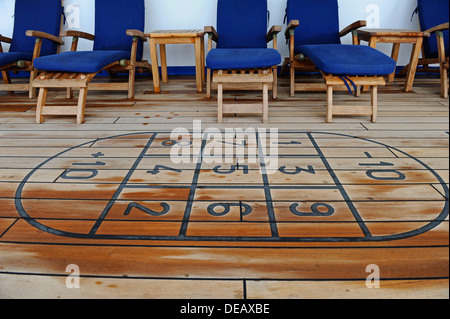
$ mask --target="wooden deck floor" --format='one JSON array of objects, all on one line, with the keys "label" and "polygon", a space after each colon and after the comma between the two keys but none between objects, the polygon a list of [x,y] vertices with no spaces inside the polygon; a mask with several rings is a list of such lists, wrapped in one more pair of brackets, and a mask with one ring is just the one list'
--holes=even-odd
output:
[{"label": "wooden deck floor", "polygon": [[[151,79],[138,79],[136,99],[127,100],[125,93],[89,92],[85,124],[77,126],[74,118],[48,117],[43,125],[34,124],[36,101],[27,99],[26,94],[0,95],[0,298],[218,298],[222,299],[353,298],[449,298],[449,231],[448,227],[449,139],[449,102],[440,98],[438,78],[417,78],[413,93],[402,93],[402,80],[379,90],[379,122],[371,123],[369,117],[336,117],[333,124],[325,124],[325,93],[298,93],[294,99],[288,96],[288,79],[280,78],[279,99],[270,101],[270,124],[262,125],[259,117],[229,117],[220,125],[216,125],[216,101],[196,93],[194,77],[175,77],[162,87],[162,94],[152,94]],[[193,119],[201,121],[202,129],[255,128],[257,162],[206,163],[194,161],[175,165],[168,156],[174,144],[170,134],[175,127],[193,130]],[[267,143],[278,146],[279,157],[275,171],[270,175],[263,160],[268,155],[262,147],[263,135],[256,128],[278,128],[278,140]],[[232,102],[253,101],[261,97],[258,92],[230,92],[225,97]],[[359,100],[342,91],[336,95],[338,100],[359,104],[370,100],[366,93]],[[80,289],[69,289],[65,283],[76,283],[69,276],[76,265],[80,273]],[[375,269],[379,269],[380,289],[369,289],[366,284]],[[65,103],[63,91],[50,92],[49,103]],[[231,146],[243,145],[241,140],[234,140]]]}]

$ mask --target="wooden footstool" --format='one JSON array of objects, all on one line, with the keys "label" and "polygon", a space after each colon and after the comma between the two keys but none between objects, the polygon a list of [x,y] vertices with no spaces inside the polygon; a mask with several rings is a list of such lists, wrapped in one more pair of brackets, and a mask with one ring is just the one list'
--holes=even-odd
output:
[{"label": "wooden footstool", "polygon": [[[372,123],[377,121],[377,99],[378,86],[387,84],[382,76],[391,74],[395,70],[396,62],[392,58],[377,50],[367,46],[334,44],[332,45],[305,45],[299,48],[314,64],[321,71],[327,87],[327,122],[332,122],[334,115],[370,115]],[[371,105],[356,106],[340,105],[335,105],[333,99],[333,87],[346,85],[350,92],[353,85],[355,95],[359,96],[359,86],[370,86],[372,91]]]},{"label": "wooden footstool", "polygon": [[[255,114],[262,115],[263,123],[268,123],[268,98],[269,84],[274,82],[274,76],[271,68],[266,69],[248,70],[217,70],[213,72],[213,82],[218,84],[218,123],[222,123],[223,119],[223,114]],[[232,84],[240,83],[245,85],[247,83],[262,83],[263,99],[262,103],[244,104],[223,104],[223,85],[226,83],[234,83]]]}]

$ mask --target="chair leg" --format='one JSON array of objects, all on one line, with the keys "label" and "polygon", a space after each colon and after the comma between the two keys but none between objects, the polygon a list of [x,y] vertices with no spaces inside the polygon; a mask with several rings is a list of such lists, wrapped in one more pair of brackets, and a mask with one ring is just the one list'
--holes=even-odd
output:
[{"label": "chair leg", "polygon": [[280,75],[284,75],[283,74],[286,70],[289,66],[290,68],[290,58],[285,58],[285,60],[282,65],[280,72]]},{"label": "chair leg", "polygon": [[441,66],[441,97],[445,99],[449,98],[448,97],[449,86],[448,71],[447,69]]},{"label": "chair leg", "polygon": [[442,31],[438,31],[436,34],[437,41],[438,45],[438,55],[440,70],[441,93],[441,97],[444,98],[448,98],[448,64],[445,52],[445,47],[444,36]]},{"label": "chair leg", "polygon": [[45,107],[47,95],[48,93],[48,89],[46,88],[40,88],[39,93],[37,104],[36,113],[36,123],[39,124],[43,123],[44,119],[42,113],[44,105]]},{"label": "chair leg", "polygon": [[371,98],[372,112],[371,120],[374,124],[377,120],[378,108],[378,87],[376,86],[372,86]]},{"label": "chair leg", "polygon": [[134,98],[135,92],[135,78],[136,70],[134,66],[133,66],[131,70],[129,72],[128,89],[128,99],[130,99]]},{"label": "chair leg", "polygon": [[207,92],[206,96],[207,98],[211,98],[211,69],[208,68],[207,71],[207,80],[206,78],[207,86]]},{"label": "chair leg", "polygon": [[268,83],[263,83],[263,123],[268,123],[268,85],[269,87]]},{"label": "chair leg", "polygon": [[[409,63],[408,65],[404,66],[397,75],[398,77],[403,76],[405,76],[409,67]],[[423,64],[419,64],[422,65],[423,65]],[[420,61],[418,62],[420,63]]]},{"label": "chair leg", "polygon": [[81,88],[79,94],[79,98],[77,108],[77,124],[81,124],[84,122],[84,118],[85,108],[87,97],[87,91],[88,91],[87,87],[85,88]]},{"label": "chair leg", "polygon": [[4,84],[11,84],[11,80],[9,74],[9,72],[5,71],[0,72],[2,73],[2,76]]},{"label": "chair leg", "polygon": [[333,119],[333,87],[330,85],[328,85],[327,88],[327,123],[332,123]]},{"label": "chair leg", "polygon": [[273,70],[273,89],[272,91],[273,99],[277,99],[278,87],[278,71],[277,67],[274,67]]},{"label": "chair leg", "polygon": [[67,88],[66,93],[66,98],[68,99],[72,99],[73,97],[73,92],[72,88]]},{"label": "chair leg", "polygon": [[290,72],[290,97],[294,97],[295,95],[295,68],[294,68],[291,63]]},{"label": "chair leg", "polygon": [[218,122],[220,125],[223,121],[223,83],[218,83]]},{"label": "chair leg", "polygon": [[30,72],[30,85],[29,94],[29,98],[32,99],[36,98],[37,92],[37,88],[32,85],[33,82],[37,76],[37,71],[35,68],[34,70]]}]

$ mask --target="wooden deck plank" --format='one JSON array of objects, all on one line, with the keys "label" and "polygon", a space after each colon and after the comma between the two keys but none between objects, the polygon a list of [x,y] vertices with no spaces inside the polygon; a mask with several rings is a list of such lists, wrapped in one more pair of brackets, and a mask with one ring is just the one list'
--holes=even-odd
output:
[{"label": "wooden deck plank", "polygon": [[[326,124],[326,93],[305,92],[289,98],[289,78],[279,77],[278,100],[270,99],[269,124],[262,124],[259,117],[226,117],[221,125],[216,124],[217,101],[197,92],[194,77],[176,77],[165,86],[161,94],[154,94],[150,79],[141,76],[137,81],[135,99],[129,100],[121,93],[98,91],[88,93],[85,125],[76,125],[73,117],[48,117],[43,125],[34,124],[35,101],[28,99],[26,94],[0,94],[0,298],[145,298],[218,299],[267,298],[271,299],[364,298],[448,298],[449,227],[448,206],[449,162],[449,103],[440,98],[438,78],[417,78],[413,93],[403,93],[401,79],[379,90],[379,123],[371,123],[369,117],[336,117],[335,123]],[[237,163],[205,163],[199,167],[196,162],[173,165],[169,157],[171,148],[165,145],[173,129],[182,127],[192,132],[194,119],[202,121],[202,129],[257,128],[278,128],[278,158],[274,174],[260,174],[260,162],[239,162],[239,169],[233,168]],[[228,91],[224,95],[226,103],[236,104],[260,101],[260,92]],[[82,290],[66,289],[68,264],[79,265]],[[367,265],[379,265],[381,276],[381,289],[366,288]],[[369,94],[356,98],[344,92],[336,92],[336,102],[357,105],[369,101]],[[49,92],[49,104],[66,106],[75,103],[65,99],[65,90]],[[217,140],[209,146],[224,144]]]},{"label": "wooden deck plank", "polygon": [[[103,276],[124,277],[176,278],[219,279],[228,279],[245,278],[251,280],[265,279],[322,280],[364,280],[369,276],[366,272],[367,266],[375,263],[384,271],[383,279],[410,279],[414,278],[429,279],[444,278],[448,277],[448,247],[400,248],[396,247],[364,249],[357,248],[337,249],[282,249],[224,248],[154,247],[88,246],[70,246],[70,250],[64,245],[44,245],[34,244],[27,245],[1,244],[2,250],[7,252],[1,257],[4,261],[3,273],[13,272],[30,273],[30,267],[38,274],[64,274],[68,264],[77,264],[84,276],[98,275],[100,268]],[[333,257],[324,259],[324,255]]]},{"label": "wooden deck plank", "polygon": [[[9,299],[10,296],[15,296],[19,299],[86,299],[85,291],[89,291],[90,299],[180,299],[184,300],[197,299],[242,299],[244,295],[242,282],[237,281],[191,280],[168,280],[146,279],[108,278],[81,278],[80,285],[81,289],[68,289],[66,285],[67,276],[14,275],[6,274],[0,274],[0,279],[4,284],[0,293],[0,298]],[[38,291],[35,289],[36,285],[43,287]]]},{"label": "wooden deck plank", "polygon": [[448,299],[449,280],[441,280],[388,280],[380,283],[380,289],[368,289],[365,281],[325,281],[321,282],[307,281],[247,281],[247,294],[249,298],[258,299],[341,299],[343,298],[372,300],[381,298],[392,299],[415,299],[419,295],[432,299]]},{"label": "wooden deck plank", "polygon": [[[87,218],[83,216],[78,216],[85,219],[36,219],[36,221],[54,229],[58,228],[64,231],[72,231],[85,236],[78,238],[62,237],[38,230],[25,221],[20,219],[6,218],[1,242],[12,243],[22,246],[39,244],[55,246],[74,246],[148,247],[203,247],[207,245],[211,247],[228,247],[262,249],[279,249],[283,248],[288,250],[305,249],[330,249],[330,257],[334,256],[331,251],[338,251],[344,249],[355,249],[355,254],[359,249],[366,250],[389,247],[401,249],[405,248],[430,247],[443,247],[443,242],[448,239],[448,220],[442,222],[440,226],[423,235],[404,239],[384,242],[382,246],[376,242],[310,242],[306,241],[288,242],[271,243],[272,248],[268,248],[268,244],[264,242],[252,241],[242,243],[238,241],[238,237],[244,234],[245,229],[234,221],[228,222],[232,227],[226,234],[232,238],[227,241],[214,241],[207,243],[196,240],[176,241],[133,239],[135,240],[119,239],[100,239],[87,236],[95,221],[92,214]],[[301,230],[305,236],[321,230],[323,239],[329,231],[341,236],[346,229],[352,231],[355,239],[362,234],[354,222],[346,221],[329,222],[325,224],[320,224],[316,221],[294,225],[290,222],[281,222],[284,234],[291,236]],[[176,228],[179,232],[180,224],[179,220],[173,221],[169,219],[165,222],[155,222],[134,218],[119,224],[118,220],[105,222],[108,230],[112,235],[115,227],[116,234],[120,234],[118,229],[124,225],[128,226],[141,224],[139,229],[131,229],[129,236],[139,236],[145,231],[160,232],[154,236],[165,236],[170,232],[174,232]],[[397,221],[393,222],[374,221],[365,223],[370,229],[383,235],[400,233],[405,230],[410,230],[424,225],[432,221],[421,220],[410,222]],[[201,233],[199,227],[203,227],[208,224],[213,229],[218,229],[218,223],[197,221],[192,223],[194,231],[199,235],[204,235],[210,229],[202,229],[206,232]],[[247,222],[250,231],[262,231],[267,237],[268,223],[258,222]],[[160,229],[153,227],[156,225],[162,225]]]}]

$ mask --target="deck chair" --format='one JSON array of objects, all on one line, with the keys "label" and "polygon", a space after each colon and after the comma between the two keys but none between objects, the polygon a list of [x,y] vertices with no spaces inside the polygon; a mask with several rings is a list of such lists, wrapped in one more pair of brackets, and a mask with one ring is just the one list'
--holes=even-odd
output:
[{"label": "deck chair", "polygon": [[[420,27],[422,31],[433,34],[429,37],[425,37],[422,50],[422,58],[419,59],[418,65],[422,67],[417,71],[426,72],[436,72],[435,68],[429,68],[429,65],[438,64],[441,82],[441,98],[448,98],[449,84],[448,76],[449,62],[449,0],[419,0],[416,11],[419,15]],[[399,72],[402,75],[407,71],[407,66]]]},{"label": "deck chair", "polygon": [[[277,95],[277,67],[281,62],[281,56],[277,49],[277,34],[282,30],[282,26],[273,26],[268,32],[268,11],[267,0],[219,0],[217,11],[217,30],[211,26],[204,27],[209,39],[206,61],[207,69],[207,97],[210,98],[213,85],[217,85],[218,97],[218,122],[222,123],[224,114],[262,114],[264,124],[268,122],[268,91],[272,90],[274,99]],[[223,89],[229,89],[263,90],[263,104],[223,104]],[[268,48],[267,43],[273,40],[273,48]],[[216,42],[216,48],[212,48],[212,41]]]},{"label": "deck chair", "polygon": [[[143,42],[147,41],[143,33],[145,24],[145,11],[144,0],[95,0],[95,36],[84,32],[74,31],[63,32],[62,36],[73,37],[71,51],[35,59],[35,67],[42,71],[34,81],[32,86],[40,88],[37,105],[36,122],[41,124],[45,115],[76,115],[78,124],[83,123],[86,100],[88,90],[101,90],[128,91],[128,98],[133,98],[135,93],[135,76],[137,71],[151,70],[151,66],[148,62],[143,60]],[[49,88],[67,88],[67,98],[72,98],[72,90],[79,90],[78,104],[73,106],[46,106],[46,99]],[[111,74],[120,72],[128,74],[128,82],[91,83],[92,79],[103,70]],[[92,51],[77,51],[78,40],[80,37],[94,42]]]},{"label": "deck chair", "polygon": [[[0,84],[0,91],[6,91],[10,92],[19,91],[28,91],[30,98],[36,98],[36,90],[32,86],[32,82],[36,76],[37,71],[33,64],[34,60],[40,56],[45,56],[58,53],[61,45],[64,44],[60,37],[62,21],[62,0],[42,0],[38,1],[30,0],[15,0],[14,26],[12,38],[10,38],[0,35],[0,68],[4,84]],[[25,84],[12,83],[10,75],[10,71],[16,73],[20,71],[26,71],[30,73],[29,83]],[[9,43],[10,47],[8,52],[3,52],[1,42]]]},{"label": "deck chair", "polygon": [[289,67],[290,73],[290,96],[295,97],[295,91],[325,91],[325,86],[321,83],[296,83],[295,79],[296,72],[317,72],[316,68],[309,58],[304,55],[299,49],[302,45],[329,44],[341,44],[341,37],[342,37],[361,27],[366,26],[366,21],[360,20],[353,23],[339,32],[339,13],[337,0],[287,0],[286,17],[288,25],[285,32],[286,39],[289,43],[289,57],[283,62],[282,72]]},{"label": "deck chair", "polygon": [[[370,115],[372,123],[377,121],[378,98],[378,87],[386,84],[383,76],[391,74],[395,69],[396,62],[392,58],[377,50],[366,46],[341,44],[340,38],[352,31],[367,24],[363,21],[357,21],[338,33],[338,5],[337,0],[288,0],[287,7],[287,17],[289,22],[286,32],[286,36],[290,42],[290,55],[289,59],[291,79],[290,95],[294,96],[296,90],[308,91],[327,90],[327,122],[333,122],[333,115]],[[333,92],[344,86],[355,96],[359,96],[361,86],[369,86],[371,90],[371,96],[370,105],[335,105]],[[319,86],[301,84],[295,85],[295,69],[320,71],[325,83]],[[353,32],[353,42],[356,43],[356,34]]]}]

